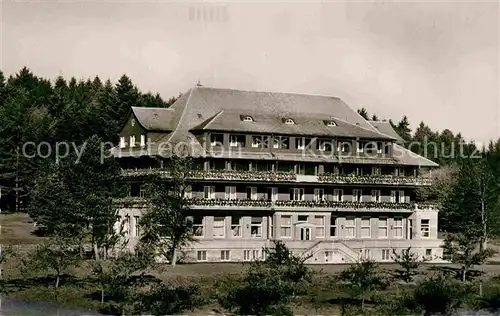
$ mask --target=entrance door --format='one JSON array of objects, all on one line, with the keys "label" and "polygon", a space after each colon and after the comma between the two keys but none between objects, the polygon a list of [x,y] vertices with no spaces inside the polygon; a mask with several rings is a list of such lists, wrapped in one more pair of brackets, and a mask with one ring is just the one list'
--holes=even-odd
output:
[{"label": "entrance door", "polygon": [[301,240],[309,240],[311,239],[310,234],[310,230],[312,229],[308,228],[301,228]]}]

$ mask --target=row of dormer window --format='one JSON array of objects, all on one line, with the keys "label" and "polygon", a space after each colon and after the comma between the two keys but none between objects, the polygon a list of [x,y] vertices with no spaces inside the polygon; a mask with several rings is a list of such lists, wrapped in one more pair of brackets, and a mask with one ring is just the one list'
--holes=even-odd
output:
[{"label": "row of dormer window", "polygon": [[[129,144],[128,142],[129,147],[135,147],[138,145],[136,140],[136,136],[130,136],[129,139]],[[140,135],[140,140],[139,145],[141,148],[146,147],[146,135]],[[120,148],[124,148],[127,147],[126,139],[127,138],[123,136],[121,137],[120,138]]]},{"label": "row of dormer window", "polygon": [[[251,135],[251,143],[250,147],[257,148],[291,149],[290,139],[293,137],[285,136]],[[311,148],[315,148],[319,151],[324,151],[328,152],[333,151],[334,147],[335,141],[331,139],[325,138],[295,137],[295,149],[299,150],[303,150]],[[356,153],[361,153],[365,152],[389,153],[389,148],[388,144],[380,141],[357,141]],[[229,134],[229,147],[247,147],[246,140],[246,135],[236,134]],[[353,141],[345,140],[336,141],[337,146],[336,148],[337,152],[347,153],[352,152]],[[224,143],[224,134],[212,133],[210,136],[210,146],[217,146]]]},{"label": "row of dormer window", "polygon": [[[282,120],[284,124],[291,125],[293,125],[297,124],[294,122],[296,121],[291,118],[283,118]],[[324,120],[323,122],[326,126],[333,127],[337,126],[337,123],[333,120]],[[254,122],[254,121],[253,117],[248,115],[243,115],[245,116],[241,116],[241,120],[245,122]]]}]

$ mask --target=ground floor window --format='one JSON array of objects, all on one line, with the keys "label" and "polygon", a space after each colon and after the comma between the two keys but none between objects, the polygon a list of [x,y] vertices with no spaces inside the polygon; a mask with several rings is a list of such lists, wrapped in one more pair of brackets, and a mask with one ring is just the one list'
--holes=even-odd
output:
[{"label": "ground floor window", "polygon": [[316,237],[319,238],[324,238],[325,236],[325,220],[324,216],[315,216],[314,219],[316,227],[315,226]]},{"label": "ground floor window", "polygon": [[224,238],[225,236],[225,217],[214,217],[213,232],[213,236],[216,238]]},{"label": "ground floor window", "polygon": [[431,237],[430,236],[430,220],[428,219],[421,219],[421,236],[425,238]]},{"label": "ground floor window", "polygon": [[139,216],[134,216],[134,221],[135,229],[134,231],[135,235],[133,236],[139,237],[140,235],[140,220]]},{"label": "ground floor window", "polygon": [[403,220],[400,216],[399,218],[394,218],[394,222],[393,229],[394,234],[393,237],[396,238],[403,238]]},{"label": "ground floor window", "polygon": [[345,221],[346,237],[350,238],[354,238],[355,236],[355,218],[353,217],[347,217]]},{"label": "ground floor window", "polygon": [[259,256],[260,250],[258,249],[256,250],[252,250],[252,260],[257,260],[261,257]]},{"label": "ground floor window", "polygon": [[252,217],[251,220],[251,237],[255,238],[259,238],[262,237],[262,217]]},{"label": "ground floor window", "polygon": [[241,224],[242,216],[232,216],[231,219],[232,223],[231,224],[232,236],[235,237],[241,237],[242,235],[241,229],[242,231]]},{"label": "ground floor window", "polygon": [[370,218],[368,217],[364,217],[362,218],[361,219],[361,237],[364,238],[369,238],[371,237],[371,233]]},{"label": "ground floor window", "polygon": [[251,259],[251,250],[244,250],[244,256],[243,260],[246,261],[250,261]]},{"label": "ground floor window", "polygon": [[371,259],[371,250],[369,249],[361,249],[360,251],[360,255],[362,259],[367,260]]},{"label": "ground floor window", "polygon": [[425,251],[425,255],[426,259],[431,259],[432,257],[432,249],[426,249]]},{"label": "ground floor window", "polygon": [[206,251],[204,250],[198,250],[197,253],[197,261],[206,261],[207,259],[206,255]]},{"label": "ground floor window", "polygon": [[390,250],[388,249],[382,249],[382,259],[383,261],[387,261],[390,260]]},{"label": "ground floor window", "polygon": [[204,236],[204,232],[203,217],[201,216],[196,216],[194,217],[193,218],[193,228],[194,236],[199,236],[197,237]]},{"label": "ground floor window", "polygon": [[221,251],[220,260],[223,261],[230,261],[230,251],[228,250],[223,250]]},{"label": "ground floor window", "polygon": [[330,219],[330,237],[337,237],[337,230],[338,224],[337,226],[338,218],[332,215]]}]

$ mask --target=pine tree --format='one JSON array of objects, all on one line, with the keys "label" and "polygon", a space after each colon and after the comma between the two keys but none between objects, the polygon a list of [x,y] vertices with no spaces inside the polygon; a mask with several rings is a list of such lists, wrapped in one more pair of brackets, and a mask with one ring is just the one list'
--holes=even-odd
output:
[{"label": "pine tree", "polygon": [[369,120],[369,116],[367,110],[364,108],[360,109],[357,110],[358,114],[362,116],[365,120]]},{"label": "pine tree", "polygon": [[411,134],[410,123],[409,125],[408,119],[405,115],[396,127],[396,130],[399,136],[400,135],[406,142],[410,142],[412,137]]}]

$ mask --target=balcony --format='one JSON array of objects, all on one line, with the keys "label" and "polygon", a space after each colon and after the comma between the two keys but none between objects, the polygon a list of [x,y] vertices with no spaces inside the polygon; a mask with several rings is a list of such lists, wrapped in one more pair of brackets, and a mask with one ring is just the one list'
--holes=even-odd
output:
[{"label": "balcony", "polygon": [[[232,180],[251,181],[274,182],[296,182],[297,178],[295,174],[288,172],[255,171],[235,171],[225,170],[203,171],[196,170],[189,173],[189,178],[197,180]],[[151,175],[160,175],[165,178],[169,178],[169,172],[164,169],[142,169],[134,170],[126,169],[122,171],[122,175],[126,177],[137,177]]]},{"label": "balcony", "polygon": [[318,182],[323,182],[341,184],[371,184],[402,185],[407,185],[430,186],[432,183],[432,179],[429,177],[401,176],[387,175],[345,175],[329,174],[326,174],[318,176]]},{"label": "balcony", "polygon": [[[316,208],[325,209],[340,209],[356,211],[386,211],[390,210],[399,211],[412,211],[416,209],[435,209],[439,207],[435,205],[427,203],[406,203],[376,202],[328,201],[311,201],[279,200],[275,201],[265,200],[235,199],[188,199],[188,203],[192,209],[216,209],[225,208],[236,209],[240,208],[249,210],[254,209],[262,210],[285,209],[312,209]],[[147,198],[131,197],[117,199],[116,202],[126,207],[144,207],[147,202]]]},{"label": "balcony", "polygon": [[[432,184],[432,179],[429,177],[399,176],[387,175],[344,175],[326,174],[317,176],[311,175],[302,175],[289,172],[253,171],[239,171],[218,170],[214,171],[191,171],[189,177],[193,180],[218,180],[241,181],[275,182],[316,183],[354,184],[412,185],[421,186],[428,186]],[[126,169],[122,171],[122,175],[126,177],[141,177],[151,175],[159,175],[166,178],[169,178],[169,172],[164,169]]]}]

